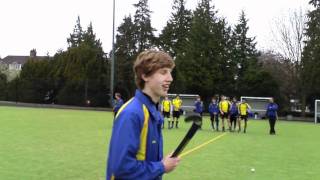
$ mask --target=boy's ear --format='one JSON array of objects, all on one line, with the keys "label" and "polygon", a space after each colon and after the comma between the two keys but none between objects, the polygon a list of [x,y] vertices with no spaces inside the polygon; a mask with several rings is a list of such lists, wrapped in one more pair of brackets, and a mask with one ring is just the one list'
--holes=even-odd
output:
[{"label": "boy's ear", "polygon": [[146,83],[148,81],[148,77],[144,74],[143,73],[141,77]]}]

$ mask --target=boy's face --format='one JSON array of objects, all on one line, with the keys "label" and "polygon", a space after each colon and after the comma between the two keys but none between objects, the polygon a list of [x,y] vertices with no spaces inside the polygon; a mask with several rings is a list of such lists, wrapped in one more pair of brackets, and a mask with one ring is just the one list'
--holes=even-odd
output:
[{"label": "boy's face", "polygon": [[150,89],[152,94],[157,97],[163,97],[167,96],[171,82],[173,81],[171,74],[172,69],[168,68],[160,68],[162,69],[158,69],[153,75],[146,77],[143,78],[145,82],[145,88],[146,88]]}]

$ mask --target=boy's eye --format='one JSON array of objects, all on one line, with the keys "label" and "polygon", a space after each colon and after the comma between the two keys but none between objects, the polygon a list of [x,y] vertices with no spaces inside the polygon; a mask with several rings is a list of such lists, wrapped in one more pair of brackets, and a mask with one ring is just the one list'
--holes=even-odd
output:
[{"label": "boy's eye", "polygon": [[164,75],[165,74],[167,73],[167,70],[163,69],[159,71],[161,72],[160,73]]}]

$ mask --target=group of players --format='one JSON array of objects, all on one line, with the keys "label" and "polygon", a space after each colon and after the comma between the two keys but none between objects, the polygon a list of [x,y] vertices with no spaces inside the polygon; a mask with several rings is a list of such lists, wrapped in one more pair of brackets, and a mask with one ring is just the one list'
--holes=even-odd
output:
[{"label": "group of players", "polygon": [[[246,133],[247,128],[247,124],[249,113],[251,112],[251,108],[249,104],[244,100],[239,103],[235,97],[230,101],[227,97],[222,95],[220,99],[216,96],[212,97],[212,99],[208,107],[208,111],[209,111],[212,130],[220,131],[219,126],[219,121],[221,118],[221,129],[223,132],[226,131],[225,124],[225,120],[227,123],[229,132],[233,132],[236,131],[236,126],[238,123],[238,132],[241,132],[241,121],[244,121],[243,133]],[[179,119],[180,115],[183,111],[181,108],[183,103],[179,95],[175,95],[177,96],[171,101],[167,95],[163,100],[161,104],[161,110],[165,120],[168,122],[168,129],[174,128],[174,123],[176,128],[178,128]],[[194,112],[198,113],[202,116],[204,110],[204,106],[200,96],[197,97],[194,103]],[[164,122],[162,126],[164,129]],[[170,116],[172,113],[172,119]]]}]

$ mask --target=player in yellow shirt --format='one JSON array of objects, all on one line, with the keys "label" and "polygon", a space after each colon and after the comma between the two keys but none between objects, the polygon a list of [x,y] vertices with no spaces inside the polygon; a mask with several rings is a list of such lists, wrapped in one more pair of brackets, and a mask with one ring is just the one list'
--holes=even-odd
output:
[{"label": "player in yellow shirt", "polygon": [[245,102],[247,101],[243,99],[239,105],[238,107],[239,109],[240,118],[238,120],[238,125],[239,127],[238,132],[242,131],[241,130],[241,120],[244,120],[244,131],[242,132],[246,133],[247,124],[248,116],[249,111],[250,113],[251,108],[249,104]]},{"label": "player in yellow shirt", "polygon": [[[171,108],[171,102],[168,97],[167,95],[164,100],[162,102],[162,112],[164,117],[165,118],[163,119],[168,121],[168,129],[171,129],[171,120],[170,116]],[[173,126],[173,121],[172,123],[172,128]],[[163,129],[164,127],[164,122],[163,124]]]},{"label": "player in yellow shirt", "polygon": [[181,108],[182,104],[182,100],[180,98],[178,93],[177,96],[172,100],[173,110],[173,118],[172,127],[173,129],[174,120],[176,123],[176,128],[178,128],[178,122],[180,115]]},{"label": "player in yellow shirt", "polygon": [[222,95],[221,97],[221,101],[219,103],[219,107],[222,123],[222,131],[225,131],[225,125],[224,121],[226,118],[229,128],[230,129],[231,129],[231,125],[229,119],[229,115],[230,103],[226,98],[226,97]]}]

